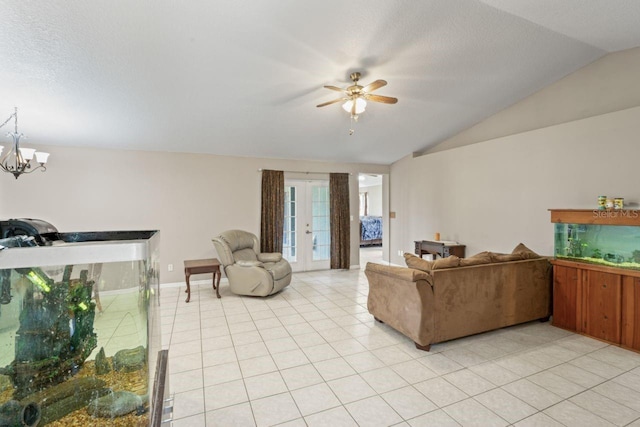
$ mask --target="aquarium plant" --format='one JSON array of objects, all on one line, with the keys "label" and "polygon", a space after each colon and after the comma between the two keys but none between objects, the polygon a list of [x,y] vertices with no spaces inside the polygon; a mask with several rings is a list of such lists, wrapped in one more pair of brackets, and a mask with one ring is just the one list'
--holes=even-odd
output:
[{"label": "aquarium plant", "polygon": [[566,249],[567,253],[567,256],[572,257],[583,257],[583,250],[588,247],[588,244],[577,238],[573,238],[569,237],[568,240],[568,245]]}]

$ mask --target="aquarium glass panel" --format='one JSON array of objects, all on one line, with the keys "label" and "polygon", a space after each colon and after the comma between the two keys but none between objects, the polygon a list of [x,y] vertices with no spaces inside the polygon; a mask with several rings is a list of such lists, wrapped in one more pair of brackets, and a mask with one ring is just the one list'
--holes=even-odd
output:
[{"label": "aquarium glass panel", "polygon": [[632,226],[599,225],[587,224],[563,224],[555,223],[554,247],[555,257],[563,259],[569,259],[621,268],[640,270],[640,227]]}]

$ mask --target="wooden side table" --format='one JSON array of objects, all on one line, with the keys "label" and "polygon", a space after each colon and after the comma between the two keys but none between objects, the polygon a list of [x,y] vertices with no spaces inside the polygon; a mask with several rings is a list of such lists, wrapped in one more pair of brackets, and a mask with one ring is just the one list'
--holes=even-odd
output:
[{"label": "wooden side table", "polygon": [[219,291],[219,286],[221,277],[220,262],[215,258],[211,259],[189,260],[184,260],[184,264],[186,283],[186,289],[187,297],[185,302],[190,302],[190,275],[195,274],[213,273],[213,288],[216,292],[217,298],[221,298]]},{"label": "wooden side table", "polygon": [[455,242],[441,241],[431,241],[424,240],[420,241],[414,241],[415,245],[415,254],[422,258],[422,254],[431,254],[435,256],[438,255],[442,258],[445,258],[451,255],[455,255],[461,258],[465,258],[465,245],[461,245]]}]

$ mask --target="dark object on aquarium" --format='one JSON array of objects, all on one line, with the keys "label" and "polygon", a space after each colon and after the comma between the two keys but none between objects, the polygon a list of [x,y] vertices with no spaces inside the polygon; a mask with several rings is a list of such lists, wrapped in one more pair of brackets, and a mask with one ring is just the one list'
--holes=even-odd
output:
[{"label": "dark object on aquarium", "polygon": [[0,221],[0,237],[1,239],[19,236],[30,236],[34,238],[38,246],[45,246],[50,245],[54,242],[60,240],[58,230],[51,224],[43,220],[27,218],[18,218],[16,219],[12,219]]},{"label": "dark object on aquarium", "polygon": [[41,418],[41,410],[39,405],[33,402],[30,402],[23,404],[15,400],[10,400],[0,406],[0,426],[5,427],[21,427],[25,426],[32,427],[37,425]]},{"label": "dark object on aquarium", "polygon": [[[18,218],[0,221],[0,250],[8,248],[40,246],[48,246],[60,240],[58,230],[51,224],[45,221],[39,219],[23,218]],[[0,270],[0,304],[9,304],[12,297],[10,291],[10,269]]]},{"label": "dark object on aquarium", "polygon": [[32,247],[37,245],[35,238],[31,236],[22,235],[20,236],[1,238],[0,241],[0,249],[20,247]]}]

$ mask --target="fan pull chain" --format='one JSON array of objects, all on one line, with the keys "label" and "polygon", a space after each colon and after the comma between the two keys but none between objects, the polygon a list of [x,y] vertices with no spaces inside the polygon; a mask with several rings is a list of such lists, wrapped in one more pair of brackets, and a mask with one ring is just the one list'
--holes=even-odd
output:
[{"label": "fan pull chain", "polygon": [[351,126],[349,130],[349,134],[350,136],[354,134],[355,132],[355,125],[358,121],[358,115],[351,115],[350,118],[351,122]]}]

